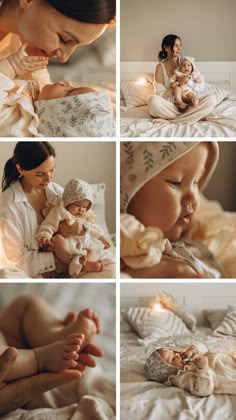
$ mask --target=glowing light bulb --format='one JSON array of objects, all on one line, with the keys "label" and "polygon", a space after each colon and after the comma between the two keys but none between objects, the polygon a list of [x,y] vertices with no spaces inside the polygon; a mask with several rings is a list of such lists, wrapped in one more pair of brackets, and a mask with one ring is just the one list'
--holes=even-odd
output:
[{"label": "glowing light bulb", "polygon": [[144,85],[146,84],[146,79],[143,77],[139,79],[136,81],[137,84]]},{"label": "glowing light bulb", "polygon": [[161,312],[164,311],[164,310],[161,304],[159,303],[154,303],[152,307],[152,310],[157,312]]}]

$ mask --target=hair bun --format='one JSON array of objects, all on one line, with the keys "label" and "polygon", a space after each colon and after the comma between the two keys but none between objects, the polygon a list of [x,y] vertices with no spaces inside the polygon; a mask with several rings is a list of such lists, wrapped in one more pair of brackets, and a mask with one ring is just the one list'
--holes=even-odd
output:
[{"label": "hair bun", "polygon": [[166,59],[167,57],[167,52],[165,50],[161,50],[159,53],[158,57],[162,60]]}]

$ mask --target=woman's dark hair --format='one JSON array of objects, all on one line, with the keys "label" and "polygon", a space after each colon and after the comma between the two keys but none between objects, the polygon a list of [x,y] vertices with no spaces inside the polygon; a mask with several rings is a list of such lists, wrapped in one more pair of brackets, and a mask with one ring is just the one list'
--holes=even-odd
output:
[{"label": "woman's dark hair", "polygon": [[180,37],[177,37],[179,36],[173,34],[169,34],[163,38],[161,46],[162,48],[163,49],[159,52],[158,57],[159,59],[163,60],[167,58],[167,52],[165,51],[165,47],[170,47],[173,52],[173,49],[176,39],[178,39],[181,41]]},{"label": "woman's dark hair", "polygon": [[16,144],[13,154],[13,157],[8,160],[5,165],[4,170],[2,181],[2,191],[4,191],[12,184],[18,180],[21,176],[16,167],[18,163],[23,170],[31,170],[36,168],[42,164],[46,160],[51,156],[55,157],[55,150],[49,142],[37,142],[26,141],[28,142],[21,141]]},{"label": "woman's dark hair", "polygon": [[59,12],[68,17],[78,20],[82,22],[99,24],[108,23],[115,17],[116,13],[116,0],[47,0],[47,3],[53,7]]}]

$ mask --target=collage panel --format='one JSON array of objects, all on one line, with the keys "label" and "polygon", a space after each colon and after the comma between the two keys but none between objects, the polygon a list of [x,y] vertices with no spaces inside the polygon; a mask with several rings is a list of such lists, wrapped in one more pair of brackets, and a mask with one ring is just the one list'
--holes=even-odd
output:
[{"label": "collage panel", "polygon": [[120,388],[120,420],[135,419],[140,420],[153,419],[160,420],[164,418],[168,420],[178,419],[185,420],[195,418],[212,419],[227,418],[231,419],[235,418],[236,368],[236,313],[235,309],[236,293],[236,287],[234,283],[215,284],[211,283],[146,283],[121,283],[120,372],[121,383]]},{"label": "collage panel", "polygon": [[[227,2],[227,8],[223,0],[209,0],[206,4],[204,0],[189,3],[185,0],[180,0],[176,9],[172,0],[149,0],[148,5],[141,0],[120,0],[120,85],[121,95],[120,128],[121,137],[157,138],[228,137],[236,137],[236,46],[235,42],[236,34],[234,19],[236,12],[236,2]],[[209,22],[213,23],[209,32]]]},{"label": "collage panel", "polygon": [[235,257],[236,253],[235,232],[236,234],[235,217],[236,204],[234,192],[234,173],[236,150],[236,142],[214,141],[174,141],[170,142],[156,141],[121,141],[120,148],[121,196],[120,237],[121,279],[140,278],[171,278],[175,279],[188,278],[210,278],[215,279],[236,277]]},{"label": "collage panel", "polygon": [[116,142],[74,142],[62,141],[42,142],[29,140],[17,142],[2,142],[0,146],[0,166],[2,181],[2,189],[0,209],[0,228],[1,238],[0,269],[0,278],[51,278],[96,279],[115,279],[116,273],[115,231],[116,227]]},{"label": "collage panel", "polygon": [[66,282],[61,284],[39,283],[9,283],[1,284],[0,304],[1,308],[0,325],[0,364],[1,368],[0,413],[2,418],[10,419],[49,418],[55,419],[90,418],[99,419],[115,419],[116,388],[116,338],[115,334],[116,316],[116,303],[115,284],[105,284],[99,283],[82,284]]},{"label": "collage panel", "polygon": [[0,137],[80,137],[114,138],[116,132],[114,111],[116,103],[116,27],[115,23],[116,9],[116,0],[82,0],[78,2],[71,0],[53,0],[26,2],[1,0],[0,5],[0,107],[1,111],[0,132]]}]

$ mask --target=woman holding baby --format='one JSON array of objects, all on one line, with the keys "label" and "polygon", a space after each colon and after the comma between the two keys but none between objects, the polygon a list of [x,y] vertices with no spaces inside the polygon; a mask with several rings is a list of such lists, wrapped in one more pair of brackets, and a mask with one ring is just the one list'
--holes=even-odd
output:
[{"label": "woman holding baby", "polygon": [[[56,155],[53,146],[47,142],[33,142],[27,141],[17,143],[12,156],[5,164],[2,186],[3,192],[1,196],[0,211],[0,221],[4,259],[4,265],[11,267],[16,267],[24,272],[26,276],[33,277],[67,277],[67,267],[70,261],[71,255],[65,250],[60,252],[60,256],[56,256],[52,249],[48,249],[41,253],[36,238],[37,231],[45,216],[43,210],[47,207],[47,203],[53,203],[61,199],[63,191],[62,187],[56,183],[52,182],[55,172]],[[80,276],[90,278],[114,278],[115,264],[109,259],[103,260],[104,268],[103,272],[89,273],[81,272]],[[68,226],[67,222],[62,222],[59,227],[59,232],[63,237],[67,237],[78,234],[78,227],[77,222]]]},{"label": "woman holding baby", "polygon": [[[170,85],[170,79],[179,67],[182,48],[181,38],[176,35],[170,34],[165,36],[161,45],[162,50],[159,53],[159,63],[156,67],[154,78],[155,95],[150,96],[148,100],[148,105],[149,113],[154,117],[156,122],[166,120],[177,123],[185,123],[192,124],[205,119],[213,110],[216,105],[216,99],[214,95],[205,96],[200,99],[198,105],[187,107],[182,113],[173,102],[173,90]],[[184,76],[179,81],[180,85],[184,84],[186,81]]]}]

